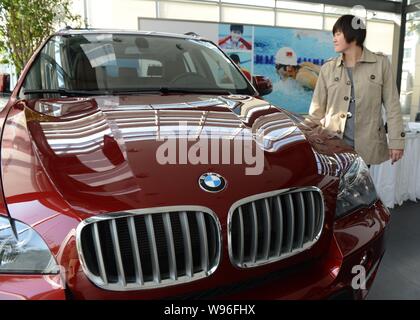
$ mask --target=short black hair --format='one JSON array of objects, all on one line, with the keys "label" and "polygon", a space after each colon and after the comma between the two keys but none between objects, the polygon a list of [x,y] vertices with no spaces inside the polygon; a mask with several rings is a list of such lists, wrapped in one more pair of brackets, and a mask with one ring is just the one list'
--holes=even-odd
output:
[{"label": "short black hair", "polygon": [[356,41],[356,45],[362,48],[366,37],[366,27],[362,19],[356,16],[352,15],[343,15],[336,21],[333,27],[332,31],[333,35],[337,32],[342,32],[347,43],[352,43],[350,42]]},{"label": "short black hair", "polygon": [[243,33],[244,29],[244,26],[240,24],[232,24],[230,25],[230,29],[231,33],[233,31],[240,31],[238,32]]},{"label": "short black hair", "polygon": [[239,55],[235,54],[231,54],[230,57],[235,63],[240,63],[240,59]]}]

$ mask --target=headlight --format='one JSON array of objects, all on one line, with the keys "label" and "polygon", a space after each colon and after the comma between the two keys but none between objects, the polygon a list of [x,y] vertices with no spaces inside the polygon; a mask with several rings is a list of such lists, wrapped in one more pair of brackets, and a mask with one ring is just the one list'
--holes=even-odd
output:
[{"label": "headlight", "polygon": [[4,217],[0,217],[0,273],[17,273],[40,274],[47,274],[58,273],[59,268],[49,249],[41,237],[29,226],[19,221],[14,221],[16,236],[13,230],[9,219]]},{"label": "headlight", "polygon": [[360,157],[357,157],[345,174],[343,174],[340,180],[339,189],[336,206],[336,218],[339,218],[351,212],[360,207],[368,207],[379,198],[378,197],[373,182],[370,176],[368,167]]}]

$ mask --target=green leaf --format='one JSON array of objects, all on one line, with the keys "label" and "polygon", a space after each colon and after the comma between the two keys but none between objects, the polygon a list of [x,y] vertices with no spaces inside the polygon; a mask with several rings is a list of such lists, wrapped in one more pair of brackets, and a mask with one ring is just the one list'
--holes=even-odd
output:
[{"label": "green leaf", "polygon": [[73,22],[79,26],[81,25],[81,17],[77,15],[72,14],[70,10],[71,6],[71,0],[0,0],[0,56],[14,64],[17,72],[19,74],[38,46],[55,30],[61,25]]}]

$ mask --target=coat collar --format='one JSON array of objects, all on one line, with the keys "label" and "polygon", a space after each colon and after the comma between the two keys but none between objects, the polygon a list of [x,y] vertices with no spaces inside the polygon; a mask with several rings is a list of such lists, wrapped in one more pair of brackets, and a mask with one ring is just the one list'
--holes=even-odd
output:
[{"label": "coat collar", "polygon": [[[377,61],[376,56],[376,55],[365,47],[363,47],[362,55],[358,61],[359,62],[364,62],[373,63]],[[340,55],[337,59],[336,63],[336,67],[338,67],[344,65],[343,54],[344,53],[340,53]]]}]

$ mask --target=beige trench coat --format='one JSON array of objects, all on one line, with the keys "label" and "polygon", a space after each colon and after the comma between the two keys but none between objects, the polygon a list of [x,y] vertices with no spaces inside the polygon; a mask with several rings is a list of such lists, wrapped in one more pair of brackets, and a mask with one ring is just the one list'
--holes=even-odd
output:
[{"label": "beige trench coat", "polygon": [[[390,63],[387,57],[381,54],[374,53],[363,47],[362,56],[353,69],[353,73],[356,107],[354,135],[355,150],[364,160],[368,164],[378,164],[389,159],[389,149],[404,149],[404,134],[399,96]],[[321,68],[306,121],[320,125],[341,138],[343,138],[351,92],[351,83],[344,65],[342,53],[339,57],[327,61]],[[385,108],[388,127],[389,148],[381,111],[382,103]]]}]

